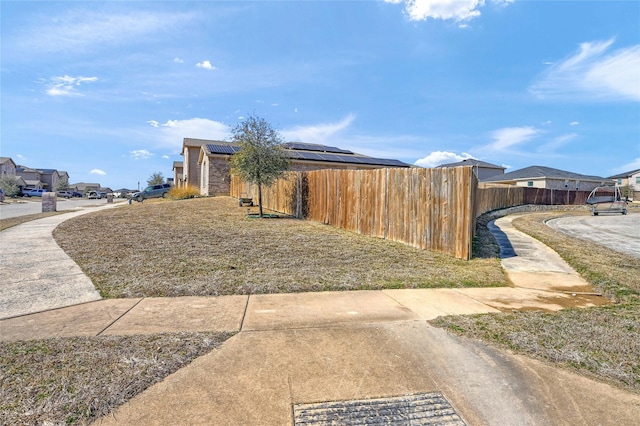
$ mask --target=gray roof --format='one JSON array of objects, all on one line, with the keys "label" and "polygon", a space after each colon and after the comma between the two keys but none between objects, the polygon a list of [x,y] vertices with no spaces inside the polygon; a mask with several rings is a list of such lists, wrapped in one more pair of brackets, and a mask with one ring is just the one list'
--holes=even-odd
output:
[{"label": "gray roof", "polygon": [[465,159],[459,162],[453,163],[443,164],[436,167],[438,168],[451,167],[470,166],[486,168],[491,168],[504,170],[505,167],[500,166],[482,161],[475,159],[468,158],[470,159]]},{"label": "gray roof", "polygon": [[592,181],[604,181],[608,179],[599,176],[585,175],[542,166],[531,166],[511,172],[497,175],[482,179],[480,180],[483,182],[498,182],[530,179],[535,178],[562,179]]},{"label": "gray roof", "polygon": [[635,170],[618,174],[613,176],[610,176],[609,179],[627,178],[635,174],[640,173],[640,169],[636,169],[638,170]]}]

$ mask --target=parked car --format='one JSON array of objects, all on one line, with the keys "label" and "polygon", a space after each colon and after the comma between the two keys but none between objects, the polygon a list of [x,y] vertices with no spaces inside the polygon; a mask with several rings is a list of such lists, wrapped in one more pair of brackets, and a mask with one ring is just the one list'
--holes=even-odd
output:
[{"label": "parked car", "polygon": [[87,198],[90,199],[101,199],[102,197],[100,193],[96,191],[88,191],[86,194]]},{"label": "parked car", "polygon": [[141,203],[144,199],[165,197],[171,188],[171,184],[159,184],[157,185],[153,185],[146,188],[142,191],[133,193],[130,198],[135,200]]},{"label": "parked car", "polygon": [[72,197],[74,197],[73,196],[72,192],[68,191],[57,191],[57,193],[56,193],[58,197],[63,197],[68,199]]},{"label": "parked car", "polygon": [[83,194],[79,192],[75,191],[73,191],[72,194],[73,197],[83,197]]},{"label": "parked car", "polygon": [[26,188],[22,190],[22,195],[28,197],[42,197],[42,193],[48,192],[44,189]]}]

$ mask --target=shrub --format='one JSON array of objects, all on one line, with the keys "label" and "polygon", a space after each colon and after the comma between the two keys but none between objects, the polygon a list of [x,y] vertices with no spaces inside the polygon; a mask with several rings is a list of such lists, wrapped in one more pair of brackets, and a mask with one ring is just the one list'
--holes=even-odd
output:
[{"label": "shrub", "polygon": [[20,195],[20,188],[18,185],[17,177],[7,175],[0,178],[0,188],[2,188],[5,193],[6,197],[14,197]]},{"label": "shrub", "polygon": [[199,189],[195,186],[191,185],[179,187],[176,186],[172,187],[168,194],[172,199],[188,199],[193,198],[200,197],[200,193]]}]

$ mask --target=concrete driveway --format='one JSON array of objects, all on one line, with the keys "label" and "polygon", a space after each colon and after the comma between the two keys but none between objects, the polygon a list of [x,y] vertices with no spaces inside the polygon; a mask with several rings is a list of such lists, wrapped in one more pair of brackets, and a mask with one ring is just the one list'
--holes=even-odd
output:
[{"label": "concrete driveway", "polygon": [[[0,203],[0,219],[4,219],[39,213],[42,213],[42,198],[32,197],[28,198],[7,199],[4,203]],[[76,211],[92,207],[102,206],[107,204],[107,199],[97,199],[75,198],[70,199],[58,198],[56,206],[57,211]],[[126,199],[119,199],[115,198],[113,203],[126,202]]]},{"label": "concrete driveway", "polygon": [[583,216],[565,217],[551,220],[547,222],[549,226],[571,236],[585,240],[587,242],[593,242],[634,257],[640,258],[640,212],[631,212],[627,215],[615,214],[603,214],[596,216]]}]

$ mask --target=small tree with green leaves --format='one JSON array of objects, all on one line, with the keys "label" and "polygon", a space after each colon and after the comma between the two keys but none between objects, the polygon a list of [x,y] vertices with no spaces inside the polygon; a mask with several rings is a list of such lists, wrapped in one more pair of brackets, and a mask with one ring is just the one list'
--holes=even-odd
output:
[{"label": "small tree with green leaves", "polygon": [[7,197],[14,197],[20,195],[20,188],[18,184],[18,180],[15,176],[5,175],[0,180],[0,187],[4,192]]},{"label": "small tree with green leaves", "polygon": [[149,186],[163,184],[165,180],[163,175],[162,172],[154,172],[150,177],[147,181],[147,182]]},{"label": "small tree with green leaves", "polygon": [[69,184],[67,176],[63,177],[56,182],[55,189],[57,191],[67,191],[69,187]]},{"label": "small tree with green leaves", "polygon": [[284,149],[282,145],[284,141],[265,119],[253,116],[249,116],[246,120],[236,125],[232,132],[232,141],[238,143],[241,148],[231,158],[231,171],[246,182],[258,185],[258,194],[259,216],[263,218],[262,195],[262,187],[269,187],[288,170],[289,162]]}]

